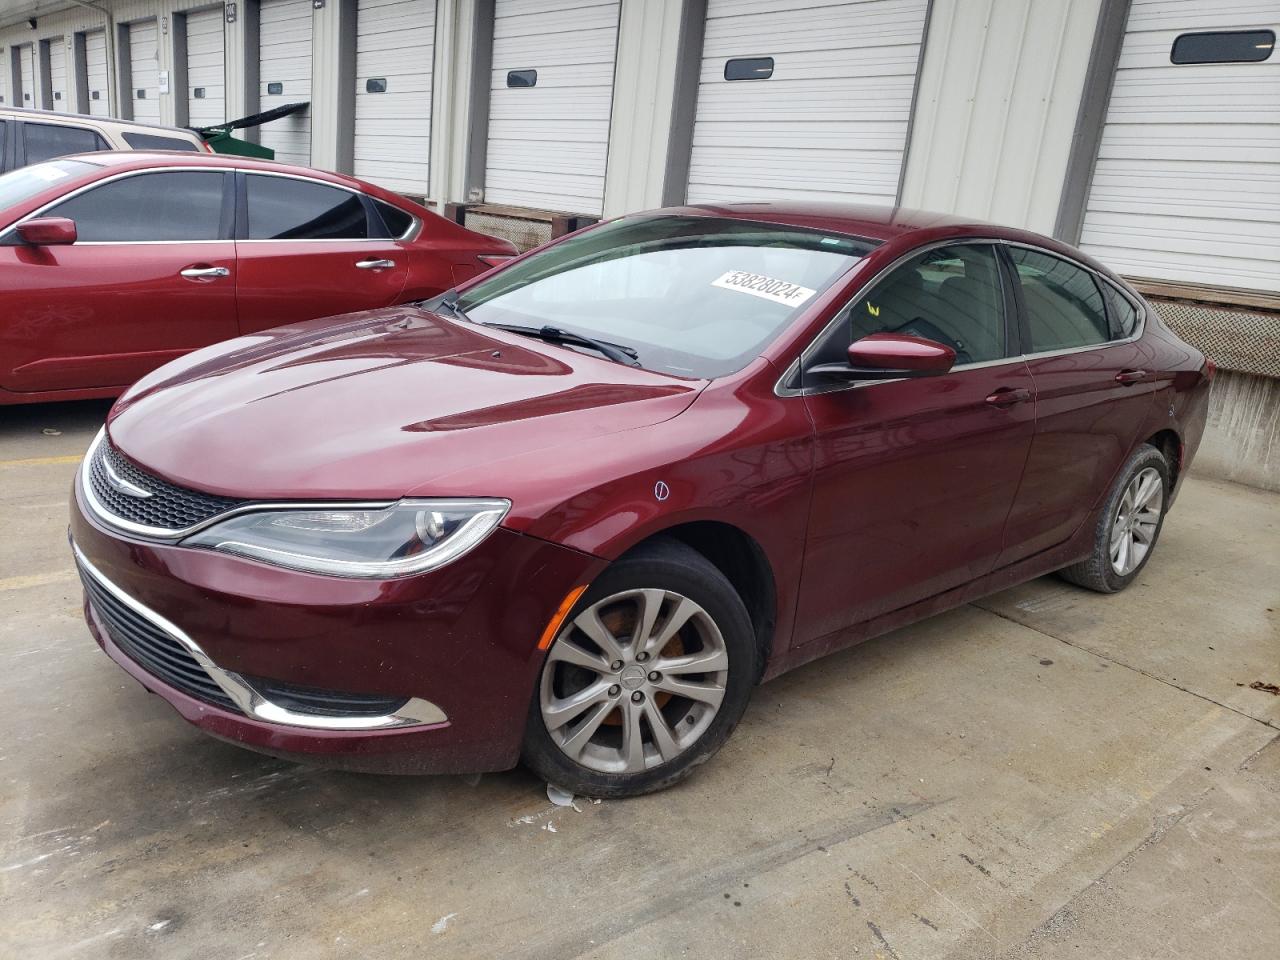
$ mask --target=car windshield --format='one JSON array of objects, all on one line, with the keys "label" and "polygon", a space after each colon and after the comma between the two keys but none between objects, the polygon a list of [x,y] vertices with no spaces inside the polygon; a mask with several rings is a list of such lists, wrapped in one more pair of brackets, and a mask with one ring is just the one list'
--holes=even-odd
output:
[{"label": "car windshield", "polygon": [[510,267],[467,290],[457,303],[474,323],[556,328],[633,349],[644,368],[684,377],[712,378],[740,370],[783,330],[800,311],[875,246],[875,242],[845,235],[742,220],[687,216],[625,218],[567,240]]},{"label": "car windshield", "polygon": [[84,174],[95,168],[94,164],[77,160],[55,160],[17,169],[0,177],[0,215],[14,205],[22,202],[61,182]]}]

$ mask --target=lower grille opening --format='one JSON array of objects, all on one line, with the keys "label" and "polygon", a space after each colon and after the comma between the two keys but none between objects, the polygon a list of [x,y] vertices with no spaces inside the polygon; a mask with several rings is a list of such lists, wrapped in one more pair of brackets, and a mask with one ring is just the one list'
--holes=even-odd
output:
[{"label": "lower grille opening", "polygon": [[245,680],[263,697],[274,705],[293,712],[318,716],[351,718],[388,716],[395,713],[407,703],[409,698],[335,691],[310,687],[250,676],[245,676]]},{"label": "lower grille opening", "polygon": [[99,584],[93,577],[81,569],[80,574],[92,607],[113,643],[128,657],[156,678],[190,696],[223,709],[240,712],[235,704],[201,666],[181,642],[142,617]]}]

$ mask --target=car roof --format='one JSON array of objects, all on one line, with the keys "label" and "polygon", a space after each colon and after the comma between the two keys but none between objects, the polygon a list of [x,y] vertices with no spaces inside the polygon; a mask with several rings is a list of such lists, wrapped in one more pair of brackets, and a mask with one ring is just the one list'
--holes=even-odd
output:
[{"label": "car roof", "polygon": [[661,213],[688,214],[763,222],[835,232],[883,242],[905,234],[941,227],[973,226],[976,232],[1001,234],[1007,229],[991,223],[934,212],[898,206],[806,201],[707,203],[664,209]]},{"label": "car roof", "polygon": [[177,133],[190,137],[198,137],[194,130],[181,127],[147,123],[104,116],[11,106],[0,105],[0,114],[13,115],[18,119],[28,116],[55,121],[82,123],[105,126],[134,128],[139,130],[162,131],[166,133]]}]

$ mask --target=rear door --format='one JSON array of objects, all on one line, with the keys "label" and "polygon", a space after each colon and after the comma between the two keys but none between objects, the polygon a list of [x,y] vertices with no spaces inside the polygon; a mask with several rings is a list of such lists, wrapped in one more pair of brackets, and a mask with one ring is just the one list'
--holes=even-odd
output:
[{"label": "rear door", "polygon": [[810,642],[973,581],[992,570],[1002,545],[1005,522],[1016,493],[1034,431],[1035,408],[1031,377],[1018,353],[1012,299],[993,243],[958,243],[932,249],[904,263],[849,308],[807,365],[844,360],[849,343],[874,332],[898,332],[924,337],[954,348],[959,362],[948,374],[927,378],[834,385],[806,381],[804,401],[815,425],[815,466],[810,518],[798,609],[798,643]]},{"label": "rear door", "polygon": [[20,277],[17,288],[7,291],[0,326],[0,387],[17,392],[46,391],[125,386],[160,365],[187,352],[236,335],[234,242],[229,237],[234,194],[231,175],[218,170],[142,172],[95,185],[40,212],[41,216],[68,217],[76,222],[79,240],[70,246],[30,247],[8,235],[0,240],[0,274]]},{"label": "rear door", "polygon": [[260,173],[241,174],[238,262],[238,308],[241,331],[246,333],[294,322],[394,304],[405,286],[408,274],[408,250],[389,236],[380,216],[362,193],[303,177]]},{"label": "rear door", "polygon": [[1033,247],[1007,245],[1021,308],[1028,368],[1036,386],[1038,419],[1025,474],[1009,519],[1001,567],[1065,542],[1087,520],[1135,443],[1150,411],[1157,388],[1149,348],[1135,335],[1136,313],[1122,311],[1128,299],[1103,278],[1066,259]]}]

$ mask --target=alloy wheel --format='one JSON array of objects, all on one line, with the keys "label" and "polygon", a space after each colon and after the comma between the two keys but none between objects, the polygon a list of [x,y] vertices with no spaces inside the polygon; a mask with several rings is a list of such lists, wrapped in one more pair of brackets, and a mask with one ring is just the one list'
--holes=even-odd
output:
[{"label": "alloy wheel", "polygon": [[636,588],[606,597],[579,613],[563,629],[552,646],[542,674],[539,696],[542,719],[555,745],[571,760],[595,771],[618,774],[637,773],[671,761],[693,746],[713,722],[725,696],[730,659],[723,635],[712,618],[698,603],[672,590]]},{"label": "alloy wheel", "polygon": [[1113,523],[1109,547],[1111,565],[1117,575],[1126,576],[1134,571],[1145,559],[1153,544],[1159,525],[1163,504],[1163,481],[1156,469],[1148,467],[1135,475],[1126,488]]}]

